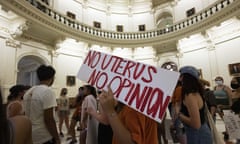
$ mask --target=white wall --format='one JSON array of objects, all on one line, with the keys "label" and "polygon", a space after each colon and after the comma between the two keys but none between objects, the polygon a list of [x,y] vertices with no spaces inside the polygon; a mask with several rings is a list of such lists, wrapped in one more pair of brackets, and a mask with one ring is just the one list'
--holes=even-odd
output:
[{"label": "white wall", "polygon": [[224,77],[224,80],[226,84],[230,85],[231,76],[230,76],[228,68],[228,64],[237,63],[239,63],[240,62],[240,58],[239,54],[240,52],[239,48],[240,44],[240,37],[237,38],[232,40],[230,40],[220,44],[216,45],[216,56],[218,72],[218,75],[220,75]]},{"label": "white wall", "polygon": [[154,22],[154,18],[153,14],[149,13],[139,13],[141,14],[136,14],[132,16],[132,17],[134,23],[133,24],[133,31],[138,31],[138,26],[141,25],[145,24],[145,29],[147,30],[151,30],[153,29],[155,24]]},{"label": "white wall", "polygon": [[116,26],[119,25],[123,25],[123,30],[124,32],[128,32],[132,30],[133,29],[132,25],[134,25],[130,22],[128,21],[132,18],[127,15],[113,14],[110,16],[111,20],[111,30],[116,31]]},{"label": "white wall", "polygon": [[5,87],[6,86],[14,83],[15,79],[14,78],[16,72],[15,65],[16,58],[15,54],[16,56],[16,50],[18,49],[11,47],[5,45],[5,40],[1,40],[1,52],[0,56],[1,58],[1,62],[2,78],[1,76],[2,80],[2,84],[3,82]]},{"label": "white wall", "polygon": [[[179,40],[179,53],[170,53],[158,55],[159,59],[155,57],[155,50],[150,47],[131,49],[133,48],[111,48],[94,45],[90,46],[88,44],[81,42],[77,42],[73,40],[68,41],[59,47],[55,55],[51,55],[50,52],[45,45],[30,41],[24,41],[20,42],[22,48],[15,48],[10,46],[6,46],[6,42],[7,38],[11,38],[9,33],[11,26],[7,21],[0,21],[0,62],[1,71],[0,76],[0,84],[4,90],[3,93],[5,97],[9,88],[16,83],[16,65],[23,56],[32,55],[37,55],[56,68],[56,80],[53,86],[57,94],[58,94],[61,88],[66,86],[66,75],[76,75],[80,66],[88,51],[91,48],[116,55],[126,58],[154,65],[159,66],[165,62],[172,61],[178,64],[180,67],[184,65],[193,65],[202,70],[203,78],[209,80],[213,85],[213,80],[216,75],[220,75],[224,77],[225,83],[229,85],[231,77],[228,70],[228,64],[240,62],[239,50],[240,40],[240,20],[236,19],[232,19],[208,30],[206,30],[206,34],[204,36],[204,29],[202,34],[196,34]],[[150,13],[141,13],[130,18],[133,22],[133,27],[136,31],[138,26],[144,22],[149,30],[152,25],[153,19]],[[76,86],[69,88],[71,96],[75,96],[77,89],[83,82],[76,80]],[[100,19],[94,18],[89,18],[90,21],[95,20],[104,20],[104,13],[97,15]],[[112,24],[111,28],[115,28],[115,24],[119,23],[119,20],[114,24],[115,18],[110,20],[112,20]],[[129,25],[129,19],[125,21],[125,15],[122,23]],[[178,6],[184,7],[184,5],[187,0],[183,0],[178,3],[184,2]],[[72,9],[71,5],[67,5],[66,1],[66,8]],[[61,3],[53,3],[59,8]],[[93,15],[95,11],[89,11]],[[65,5],[64,1],[61,5]]]},{"label": "white wall", "polygon": [[[222,41],[222,43],[215,44],[215,49],[210,49],[206,46],[199,49],[195,49],[201,42],[206,45],[205,41],[199,36],[199,41],[195,43],[191,43],[192,50],[188,48],[186,43],[179,44],[181,48],[187,47],[180,57],[178,57],[176,53],[161,54],[158,62],[156,64],[155,51],[151,47],[137,48],[134,50],[131,48],[113,48],[113,52],[109,47],[102,47],[95,45],[91,46],[93,49],[109,53],[130,59],[134,59],[137,61],[157,66],[161,66],[164,62],[171,61],[177,63],[180,67],[184,65],[193,65],[202,70],[203,78],[208,80],[213,83],[213,79],[216,75],[220,75],[224,77],[225,83],[229,85],[231,77],[228,71],[228,64],[233,63],[240,62],[239,51],[240,37],[226,41]],[[34,54],[39,55],[51,63],[52,58],[41,44],[38,49],[35,45],[22,45],[22,48],[18,48],[18,49],[6,46],[4,39],[0,39],[0,51],[1,49],[0,58],[1,61],[0,66],[4,68],[0,74],[1,85],[5,87],[5,96],[7,93],[7,89],[16,82],[15,76],[16,78],[15,66],[18,60],[24,55],[29,55]],[[58,95],[61,88],[66,86],[66,75],[76,75],[81,64],[89,48],[85,46],[85,43],[79,44],[77,42],[73,42],[67,44],[68,49],[63,48],[58,50],[58,54],[54,58],[53,65],[56,69],[56,79],[53,87],[54,87],[57,94]],[[76,79],[76,86],[72,87],[68,87],[70,96],[75,96],[76,93],[79,86],[84,83]]]},{"label": "white wall", "polygon": [[[124,27],[124,31],[127,32],[138,31],[138,25],[146,24],[146,30],[149,30],[154,28],[154,17],[152,13],[150,13],[150,6],[144,6],[138,5],[132,8],[132,12],[135,14],[131,17],[129,17],[128,12],[128,8],[119,6],[120,5],[113,5],[112,4],[110,12],[111,11],[110,15],[107,15],[106,11],[107,7],[106,5],[98,3],[99,2],[93,2],[91,1],[87,4],[88,6],[84,8],[83,6],[83,2],[74,0],[69,0],[65,1],[55,0],[53,8],[55,9],[59,12],[65,15],[66,15],[67,10],[76,14],[76,19],[81,22],[82,22],[91,26],[93,26],[93,21],[96,21],[101,23],[101,28],[104,29],[116,31],[116,25],[123,25]],[[94,4],[95,4],[101,7],[98,9],[94,8]],[[143,12],[139,12],[140,9],[142,11],[142,9],[146,11]]]},{"label": "white wall", "polygon": [[181,59],[180,57],[181,65],[180,67],[187,65],[191,65],[196,67],[197,69],[201,69],[203,78],[209,81],[210,83],[211,81],[212,75],[210,74],[212,74],[210,65],[209,60],[210,60],[209,57],[208,52],[209,54],[209,50],[205,48],[206,49],[201,49],[187,53],[184,53],[182,57]]},{"label": "white wall", "polygon": [[18,69],[17,70],[18,63],[24,56],[33,55],[39,57],[48,64],[51,64],[51,56],[49,55],[49,51],[43,47],[41,47],[42,45],[40,44],[38,45],[37,46],[35,42],[34,45],[31,45],[31,43],[20,42],[16,41],[15,42],[19,43],[19,46],[15,47],[6,45],[6,41],[9,39],[6,37],[8,39],[2,38],[0,40],[0,49],[1,51],[0,55],[1,63],[0,65],[2,69],[0,76],[1,81],[0,85],[1,84],[4,96],[8,95],[8,89],[12,86],[16,84],[17,79],[17,75]]},{"label": "white wall", "polygon": [[56,75],[57,79],[55,81],[55,85],[58,89],[57,94],[57,96],[59,96],[61,87],[62,88],[65,87],[68,89],[68,96],[73,97],[75,97],[77,93],[77,91],[80,85],[82,85],[82,83],[77,77],[76,80],[76,85],[71,87],[66,85],[66,77],[69,76],[76,76],[82,62],[83,62],[83,58],[79,57],[72,56],[68,55],[61,54],[57,56],[56,66],[55,66],[57,70],[56,71]]},{"label": "white wall", "polygon": [[157,66],[157,60],[155,59],[156,55],[156,51],[151,47],[137,47],[139,48],[135,48],[133,51],[133,58],[137,61],[147,64],[155,66]]},{"label": "white wall", "polygon": [[53,8],[58,12],[64,15],[66,15],[67,11],[68,11],[75,14],[76,16],[76,20],[80,21],[81,23],[83,19],[82,10],[83,9],[81,4],[76,2],[77,1],[71,0],[66,0],[68,1],[62,0],[57,0],[55,1],[54,2]]},{"label": "white wall", "polygon": [[[155,13],[150,12],[152,11],[150,3],[145,3],[141,4],[140,2],[128,8],[128,4],[124,4],[124,2],[110,2],[109,5],[105,1],[88,1],[85,3],[80,0],[69,0],[65,1],[61,0],[55,0],[53,6],[54,9],[63,14],[66,15],[67,10],[76,14],[76,19],[81,22],[82,22],[91,26],[93,25],[93,21],[101,22],[102,29],[104,29],[116,31],[116,25],[124,25],[124,31],[127,32],[138,31],[138,25],[146,24],[146,30],[152,30],[155,26],[155,19],[161,12],[166,11],[173,13],[174,18],[174,22],[180,21],[186,18],[186,11],[194,7],[196,11],[196,13],[202,10],[218,0],[206,0],[196,1],[182,0],[177,2],[177,5],[173,6],[171,5],[167,5],[163,9],[161,6],[156,8]],[[108,5],[109,7],[109,16],[107,13]],[[130,11],[132,14],[128,15]],[[82,6],[86,4],[86,7]]]},{"label": "white wall", "polygon": [[112,54],[118,56],[129,59],[133,60],[133,50],[130,48],[114,48],[112,52]]},{"label": "white wall", "polygon": [[180,0],[182,1],[178,1],[177,5],[174,8],[174,12],[175,20],[173,21],[177,22],[182,20],[186,18],[187,17],[186,15],[186,11],[194,7],[195,8],[195,12],[197,13],[207,7],[212,4],[216,1],[218,0],[204,0],[196,1],[184,0]]},{"label": "white wall", "polygon": [[182,55],[179,59],[179,66],[188,65],[193,65],[198,68],[202,69],[203,77],[204,79],[209,80],[214,86],[214,78],[219,75],[224,77],[225,84],[230,85],[230,81],[232,77],[229,73],[228,65],[234,63],[240,63],[239,51],[240,52],[239,48],[240,42],[240,29],[239,20],[235,19],[231,19],[221,24],[217,27],[212,28],[206,31],[207,34],[203,35],[199,34],[193,35],[187,38],[185,38],[179,41],[179,48]]},{"label": "white wall", "polygon": [[96,21],[101,23],[101,28],[104,29],[108,29],[107,26],[107,22],[106,13],[101,11],[98,11],[94,9],[89,8],[88,11],[88,17],[87,21],[84,22],[86,22],[91,26],[93,26],[93,22]]}]

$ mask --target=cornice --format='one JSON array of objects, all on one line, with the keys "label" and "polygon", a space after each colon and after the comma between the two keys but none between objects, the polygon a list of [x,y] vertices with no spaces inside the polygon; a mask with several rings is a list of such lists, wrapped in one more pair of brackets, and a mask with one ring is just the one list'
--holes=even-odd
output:
[{"label": "cornice", "polygon": [[11,39],[6,39],[6,43],[5,41],[7,47],[8,46],[15,48],[20,48],[21,47],[21,43],[18,41]]},{"label": "cornice", "polygon": [[[133,47],[146,46],[157,45],[171,42],[176,41],[184,37],[188,36],[192,34],[201,32],[207,29],[219,24],[224,21],[234,16],[240,15],[240,0],[221,0],[209,7],[189,18],[184,20],[177,23],[172,26],[170,31],[166,31],[166,29],[157,29],[149,31],[141,32],[135,32],[121,33],[110,31],[97,29],[78,22],[74,20],[68,18],[51,10],[51,14],[47,15],[47,14],[32,6],[28,1],[24,0],[0,0],[1,4],[5,6],[13,11],[29,20],[44,26],[64,36],[70,37],[79,40],[90,43],[113,47]],[[214,8],[214,5],[219,5],[217,4],[222,4],[224,8],[218,7],[218,11],[211,14],[209,10]],[[62,22],[57,21],[56,15],[61,18],[68,19],[66,25]],[[205,17],[206,13],[212,16]],[[81,28],[76,28],[78,24]],[[228,3],[229,1],[229,5],[225,6]],[[198,17],[204,17],[201,19]],[[71,24],[67,24],[69,22]],[[111,35],[111,37],[108,36]]]}]

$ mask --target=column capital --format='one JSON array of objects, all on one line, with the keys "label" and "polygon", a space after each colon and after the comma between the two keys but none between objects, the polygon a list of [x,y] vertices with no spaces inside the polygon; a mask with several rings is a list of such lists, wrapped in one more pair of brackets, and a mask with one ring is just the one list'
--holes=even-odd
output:
[{"label": "column capital", "polygon": [[7,39],[5,43],[7,47],[8,46],[16,48],[21,48],[21,43],[18,41],[11,39]]}]

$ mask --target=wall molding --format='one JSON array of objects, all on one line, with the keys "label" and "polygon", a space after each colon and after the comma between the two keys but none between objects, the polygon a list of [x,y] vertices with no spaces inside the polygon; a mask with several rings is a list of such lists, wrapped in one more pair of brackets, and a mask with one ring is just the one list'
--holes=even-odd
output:
[{"label": "wall molding", "polygon": [[[224,0],[218,1],[212,5],[198,13],[173,25],[168,32],[164,29],[156,29],[148,31],[142,32],[132,32],[122,33],[114,32],[106,30],[100,30],[74,20],[71,20],[65,16],[60,14],[49,8],[48,11],[50,11],[48,14],[41,11],[35,7],[31,5],[28,1],[24,0],[0,0],[2,4],[10,9],[16,13],[28,19],[46,27],[50,30],[55,31],[59,33],[64,37],[69,37],[89,43],[92,43],[112,47],[132,47],[147,46],[156,45],[173,42],[190,35],[201,32],[202,30],[207,29],[219,24],[224,21],[235,16],[240,15],[240,0]],[[66,19],[66,23],[60,23],[55,17],[56,15],[62,19]],[[81,26],[78,29],[77,26]],[[217,9],[219,10],[214,10],[214,8]]]}]

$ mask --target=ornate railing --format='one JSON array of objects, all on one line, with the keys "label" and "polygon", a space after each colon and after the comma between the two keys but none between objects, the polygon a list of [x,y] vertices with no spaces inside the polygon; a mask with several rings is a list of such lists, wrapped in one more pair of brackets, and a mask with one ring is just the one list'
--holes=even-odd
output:
[{"label": "ornate railing", "polygon": [[[199,32],[203,29],[209,28],[209,27],[217,24],[223,20],[229,18],[240,12],[240,0],[220,0],[215,3],[204,9],[198,13],[188,18],[174,24],[166,28],[157,29],[141,32],[117,32],[95,28],[79,22],[64,15],[63,15],[52,9],[42,2],[38,0],[12,0],[18,8],[24,10],[26,16],[26,13],[32,17],[39,19],[39,22],[48,21],[44,23],[49,25],[58,30],[63,32],[67,35],[77,39],[85,40],[88,42],[92,42],[97,43],[105,45],[118,46],[140,46],[147,45],[160,44],[166,42],[173,41],[190,34],[194,33]],[[30,11],[33,9],[29,9],[28,10],[29,6],[34,7],[36,11]],[[12,1],[10,0],[0,0],[3,1]],[[41,12],[41,14],[38,13]]]}]

